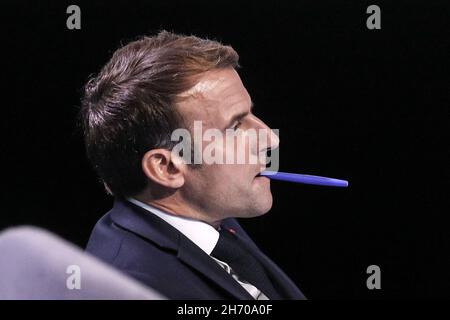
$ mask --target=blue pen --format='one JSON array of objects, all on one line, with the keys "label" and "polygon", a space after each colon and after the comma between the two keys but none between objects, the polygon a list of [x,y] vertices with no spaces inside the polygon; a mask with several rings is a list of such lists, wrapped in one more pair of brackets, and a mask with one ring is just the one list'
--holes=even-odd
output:
[{"label": "blue pen", "polygon": [[348,181],[344,180],[318,176],[301,174],[297,174],[281,172],[269,171],[264,171],[259,174],[262,176],[264,176],[270,179],[298,183],[316,185],[326,186],[341,187],[348,187]]}]

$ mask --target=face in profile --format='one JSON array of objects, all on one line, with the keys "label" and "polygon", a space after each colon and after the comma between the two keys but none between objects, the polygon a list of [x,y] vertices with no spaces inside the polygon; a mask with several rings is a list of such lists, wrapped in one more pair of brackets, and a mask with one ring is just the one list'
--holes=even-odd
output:
[{"label": "face in profile", "polygon": [[[223,135],[222,141],[211,140],[202,144],[202,152],[213,145],[215,154],[225,158],[231,154],[230,159],[234,157],[239,153],[244,153],[245,159],[244,163],[215,163],[211,164],[203,163],[197,166],[188,166],[185,175],[185,182],[179,191],[184,200],[197,210],[208,213],[212,220],[219,220],[229,217],[252,217],[261,215],[269,211],[272,205],[272,195],[270,189],[270,179],[256,176],[266,167],[259,161],[249,161],[251,156],[258,156],[268,149],[278,147],[279,139],[267,125],[252,113],[252,101],[237,72],[231,68],[207,71],[198,80],[195,86],[183,94],[183,99],[178,103],[178,107],[190,131],[194,130],[194,121],[201,121],[203,131],[214,129],[220,131]],[[256,139],[244,139],[244,145],[231,145],[225,141],[227,131],[233,130],[244,136],[250,132],[262,132],[265,136],[258,135]]]}]

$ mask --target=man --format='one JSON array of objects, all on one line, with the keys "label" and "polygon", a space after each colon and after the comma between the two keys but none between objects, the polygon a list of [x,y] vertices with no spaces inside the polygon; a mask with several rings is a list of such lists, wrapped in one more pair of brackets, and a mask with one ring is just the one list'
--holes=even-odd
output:
[{"label": "man", "polygon": [[[265,133],[256,140],[246,139],[240,149],[225,143],[226,135],[209,141],[214,148],[214,157],[227,156],[232,152],[243,153],[247,160],[252,155],[260,155],[278,146],[278,138],[262,121],[252,114],[252,102],[236,71],[239,57],[232,48],[214,41],[179,35],[164,31],[153,37],[145,37],[120,48],[98,74],[87,83],[81,111],[87,154],[107,191],[115,197],[114,207],[95,226],[87,247],[87,251],[141,281],[170,299],[304,299],[303,294],[295,285],[253,242],[235,219],[260,216],[270,210],[272,203],[269,179],[257,175],[265,168],[260,162],[191,163],[188,149],[179,154],[172,152],[179,141],[173,141],[173,133],[182,127],[195,136],[195,127],[199,122],[204,130],[212,130],[216,133],[237,132],[243,138],[252,130]],[[211,147],[194,141],[192,148],[193,154]]]}]

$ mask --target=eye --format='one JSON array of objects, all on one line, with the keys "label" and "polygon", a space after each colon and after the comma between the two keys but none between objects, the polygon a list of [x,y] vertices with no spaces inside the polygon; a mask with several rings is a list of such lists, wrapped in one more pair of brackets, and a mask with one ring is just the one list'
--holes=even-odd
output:
[{"label": "eye", "polygon": [[242,124],[241,121],[237,121],[236,123],[232,128],[235,132],[241,125]]}]

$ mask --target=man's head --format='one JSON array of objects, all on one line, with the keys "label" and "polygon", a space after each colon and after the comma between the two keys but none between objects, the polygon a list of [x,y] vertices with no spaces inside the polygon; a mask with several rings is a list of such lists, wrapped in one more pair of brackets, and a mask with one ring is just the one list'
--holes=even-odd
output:
[{"label": "man's head", "polygon": [[[261,169],[260,163],[228,164],[206,164],[194,165],[185,163],[171,151],[177,142],[170,139],[175,129],[184,128],[193,133],[194,121],[201,121],[204,130],[213,129],[223,132],[240,128],[239,135],[244,136],[247,131],[265,129],[267,139],[246,140],[246,153],[258,154],[278,145],[278,139],[267,126],[251,113],[252,101],[235,70],[238,66],[238,55],[232,48],[213,41],[190,36],[177,35],[163,31],[154,37],[146,37],[128,44],[117,51],[96,77],[91,79],[87,84],[80,114],[84,130],[87,154],[99,177],[112,194],[119,197],[135,197],[172,212],[202,220],[213,224],[227,217],[248,217],[260,215],[268,211],[272,204],[269,179],[256,176]],[[212,141],[215,153],[228,154],[233,150],[223,137],[223,141]],[[203,145],[200,151],[206,151],[207,146]]]}]

